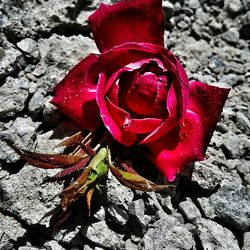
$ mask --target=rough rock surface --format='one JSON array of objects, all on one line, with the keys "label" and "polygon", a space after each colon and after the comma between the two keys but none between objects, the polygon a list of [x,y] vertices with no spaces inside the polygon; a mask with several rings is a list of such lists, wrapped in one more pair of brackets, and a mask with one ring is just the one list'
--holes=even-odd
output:
[{"label": "rough rock surface", "polygon": [[176,187],[168,193],[151,193],[135,192],[123,186],[109,173],[105,185],[95,199],[91,216],[87,218],[83,205],[74,215],[71,221],[62,227],[50,229],[48,225],[52,213],[59,203],[59,195],[63,189],[63,183],[42,183],[46,178],[57,172],[37,169],[23,163],[15,153],[2,139],[12,140],[20,147],[49,153],[62,137],[77,129],[71,122],[65,121],[65,117],[49,103],[54,86],[60,81],[69,69],[89,53],[98,53],[88,25],[87,18],[98,6],[100,2],[110,3],[116,0],[52,0],[26,1],[2,0],[0,4],[0,237],[0,249],[33,250],[37,249],[52,250],[132,249],[191,249],[246,250],[250,249],[250,200],[249,196],[250,180],[250,43],[250,0],[227,0],[205,1],[197,0],[163,1],[166,20],[165,45],[177,55],[185,67],[190,79],[195,79],[218,86],[231,88],[229,97],[208,149],[205,161],[196,163],[193,167],[179,177],[175,183]]}]

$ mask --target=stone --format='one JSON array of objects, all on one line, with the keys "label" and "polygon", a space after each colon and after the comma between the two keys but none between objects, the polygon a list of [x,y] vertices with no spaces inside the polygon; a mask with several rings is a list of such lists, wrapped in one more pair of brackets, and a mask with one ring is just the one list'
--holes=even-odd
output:
[{"label": "stone", "polygon": [[239,0],[224,0],[224,8],[227,12],[233,16],[235,16],[241,12],[243,8],[242,2]]},{"label": "stone", "polygon": [[222,76],[219,80],[220,83],[225,83],[232,87],[236,86],[242,83],[243,83],[243,77],[239,75],[233,74],[235,73],[232,73],[223,75]]},{"label": "stone", "polygon": [[202,189],[209,190],[213,190],[223,181],[221,180],[226,180],[239,184],[243,183],[242,182],[241,178],[237,174],[229,173],[223,171],[219,169],[217,165],[209,163],[210,162],[196,162],[195,165],[191,179],[193,181],[197,183]]},{"label": "stone", "polygon": [[54,240],[56,242],[58,242],[63,245],[68,245],[70,241],[70,245],[74,248],[74,246],[84,245],[84,239],[82,238],[81,231],[81,226],[77,226],[73,228],[71,226],[67,226],[67,228],[65,229],[55,229],[52,233],[52,240],[53,238],[52,244],[54,244]]},{"label": "stone", "polygon": [[37,124],[34,123],[31,119],[32,118],[26,118],[18,117],[12,124],[8,129],[0,132],[0,139],[1,137],[0,144],[0,159],[4,161],[4,162],[11,163],[15,162],[20,159],[18,155],[3,141],[7,139],[12,142],[17,146],[21,148],[31,149],[36,138],[36,132]]},{"label": "stone", "polygon": [[51,240],[52,241],[48,241],[44,243],[44,246],[46,250],[64,250],[66,249],[62,247],[57,241]]},{"label": "stone", "polygon": [[39,60],[40,56],[40,51],[39,53],[38,47],[36,41],[30,38],[26,38],[17,43],[17,47],[27,56],[31,57],[37,60]]},{"label": "stone", "polygon": [[30,112],[32,117],[34,117],[38,116],[41,111],[42,111],[43,107],[44,98],[45,92],[43,89],[38,89],[34,94],[30,100],[28,106]]},{"label": "stone", "polygon": [[11,74],[17,70],[19,69],[19,65],[20,61],[22,58],[22,53],[16,49],[15,48],[12,44],[7,41],[6,37],[1,34],[0,39],[0,79],[1,79]]},{"label": "stone", "polygon": [[249,152],[250,143],[246,135],[242,134],[238,135],[230,133],[228,134],[223,135],[223,142],[221,147],[227,159],[232,159],[243,156]]},{"label": "stone", "polygon": [[223,72],[225,68],[225,65],[221,59],[214,57],[209,61],[209,67],[214,73],[218,74]]},{"label": "stone", "polygon": [[192,9],[196,9],[200,7],[200,1],[198,0],[188,0],[186,1],[185,2],[185,3],[188,7]]},{"label": "stone", "polygon": [[250,232],[245,232],[244,234],[243,241],[243,245],[242,250],[249,250],[250,248]]},{"label": "stone", "polygon": [[204,213],[208,218],[213,219],[218,218],[219,220],[224,222],[242,231],[246,231],[250,226],[250,197],[249,190],[244,186],[228,182],[222,182],[222,185],[217,192],[213,194],[208,198],[203,197],[197,199]]},{"label": "stone", "polygon": [[142,241],[144,249],[166,249],[167,245],[167,249],[176,250],[183,249],[183,250],[187,249],[191,249],[195,247],[195,242],[192,234],[185,226],[180,224],[177,219],[169,215],[165,215],[151,225],[148,230],[144,235]]},{"label": "stone", "polygon": [[8,235],[9,239],[10,239],[13,241],[17,241],[19,237],[23,237],[26,231],[26,229],[24,229],[20,223],[13,218],[9,216],[4,215],[0,213],[0,222],[1,220],[0,231],[1,231]]},{"label": "stone", "polygon": [[107,209],[107,213],[110,217],[113,222],[117,225],[121,227],[126,225],[129,219],[129,217],[126,211],[120,208],[116,205],[110,205]]},{"label": "stone", "polygon": [[38,247],[26,245],[26,246],[19,247],[18,250],[46,250],[46,249],[42,247]]},{"label": "stone", "polygon": [[138,200],[133,201],[129,207],[128,210],[133,231],[135,235],[142,236],[146,231],[148,224],[147,216],[145,214],[145,205],[143,200],[142,199],[138,199]]},{"label": "stone", "polygon": [[26,231],[18,221],[11,217],[0,213],[0,222],[1,220],[0,227],[0,249],[6,250],[10,249],[14,249],[11,247],[13,247],[12,242],[19,240],[17,239],[23,237],[26,232]]},{"label": "stone", "polygon": [[222,34],[222,39],[231,44],[235,44],[239,42],[240,35],[238,29],[233,27],[232,27],[230,28],[229,28],[226,32]]},{"label": "stone", "polygon": [[28,89],[29,91],[29,81],[25,78],[17,78],[7,77],[5,83],[1,86],[0,91],[0,116],[1,118],[12,117],[23,110],[25,107],[25,103],[27,99],[29,94]]},{"label": "stone", "polygon": [[236,124],[239,129],[244,133],[248,135],[250,135],[250,120],[241,112],[237,112],[236,115]]},{"label": "stone", "polygon": [[208,23],[209,19],[209,15],[205,13],[202,9],[203,8],[198,8],[197,10],[196,8],[195,16],[200,22],[204,24]]},{"label": "stone", "polygon": [[198,208],[197,207],[190,198],[187,198],[187,200],[182,202],[179,204],[179,208],[182,213],[189,222],[193,222],[196,219],[201,217],[201,214]]},{"label": "stone", "polygon": [[249,11],[243,16],[242,25],[240,29],[240,37],[246,40],[250,39],[249,28],[250,30],[250,11]]},{"label": "stone", "polygon": [[133,200],[134,195],[132,191],[128,188],[124,186],[109,172],[107,178],[107,182],[106,186],[107,190],[106,189],[107,195],[107,200],[112,204],[119,206],[125,210],[128,210],[128,208],[132,202]]},{"label": "stone", "polygon": [[13,243],[11,243],[11,241],[8,235],[4,232],[0,230],[0,240],[1,238],[0,245],[0,249],[5,250],[12,250],[14,247]]},{"label": "stone", "polygon": [[83,236],[87,238],[89,240],[93,242],[98,246],[105,248],[118,249],[122,249],[126,243],[122,241],[123,236],[122,235],[115,232],[110,229],[107,225],[105,221],[99,221],[82,227],[81,231]]},{"label": "stone", "polygon": [[[82,35],[66,37],[54,34],[50,37],[45,39],[38,39],[38,47],[41,55],[41,59],[38,66],[41,69],[37,69],[38,73],[39,71],[44,72],[45,69],[47,73],[43,75],[38,79],[37,84],[41,87],[47,91],[52,91],[57,83],[64,78],[68,70],[74,66],[89,54],[92,53],[99,53],[93,40],[87,37],[83,37]],[[35,75],[33,71],[34,76]]]},{"label": "stone", "polygon": [[211,249],[230,250],[240,250],[240,248],[236,239],[232,232],[213,221],[202,218],[201,218],[197,220],[196,219],[195,224],[197,228],[197,233],[202,249],[213,250]]},{"label": "stone", "polygon": [[45,171],[31,166],[25,165],[19,172],[13,175],[7,176],[5,179],[1,180],[2,194],[2,199],[0,199],[0,207],[5,210],[15,215],[15,216],[29,225],[39,224],[44,225],[48,225],[50,216],[45,216],[54,209],[59,203],[59,198],[58,196],[62,189],[62,185],[55,183],[51,183],[41,184],[48,174],[49,171]]},{"label": "stone", "polygon": [[171,1],[165,1],[165,0],[162,2],[162,6],[165,14],[165,18],[168,20],[169,19],[173,16],[174,11],[174,7],[173,3],[169,2]]}]

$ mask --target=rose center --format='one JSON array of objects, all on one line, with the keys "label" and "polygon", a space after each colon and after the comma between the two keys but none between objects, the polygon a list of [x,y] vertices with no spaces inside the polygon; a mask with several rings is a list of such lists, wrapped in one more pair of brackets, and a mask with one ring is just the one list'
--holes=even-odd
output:
[{"label": "rose center", "polygon": [[136,116],[143,117],[150,117],[165,118],[167,115],[166,103],[168,82],[166,75],[157,75],[151,72],[146,72],[142,74],[137,72],[135,73],[130,73],[130,77],[126,77],[126,83],[125,81],[120,85],[121,101],[120,105],[127,109],[131,112]]}]

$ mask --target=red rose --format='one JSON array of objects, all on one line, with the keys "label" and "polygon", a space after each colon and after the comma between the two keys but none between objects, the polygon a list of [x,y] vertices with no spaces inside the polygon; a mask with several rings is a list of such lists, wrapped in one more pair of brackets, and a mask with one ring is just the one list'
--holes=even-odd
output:
[{"label": "red rose", "polygon": [[176,57],[163,47],[164,19],[161,0],[124,0],[111,6],[102,4],[96,12],[90,16],[89,20],[96,43],[101,53],[100,55],[91,54],[72,69],[68,74],[55,88],[55,96],[52,103],[82,126],[90,130],[94,130],[102,123],[104,124],[115,140],[124,145],[129,146],[136,144],[143,144],[147,149],[147,156],[169,181],[173,181],[175,177],[187,163],[202,160],[206,149],[220,115],[228,94],[230,90],[211,86],[195,81],[189,82],[184,69]]}]

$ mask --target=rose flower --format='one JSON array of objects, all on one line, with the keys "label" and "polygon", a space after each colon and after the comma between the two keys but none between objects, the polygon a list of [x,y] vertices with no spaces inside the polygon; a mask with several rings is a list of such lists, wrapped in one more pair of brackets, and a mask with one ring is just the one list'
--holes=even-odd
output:
[{"label": "rose flower", "polygon": [[227,97],[229,90],[212,86],[196,81],[189,81],[183,67],[179,61],[171,52],[164,48],[163,34],[164,30],[164,17],[161,0],[125,0],[112,5],[101,4],[99,8],[89,17],[89,21],[95,41],[101,55],[92,54],[88,56],[75,66],[55,88],[55,96],[51,102],[63,112],[84,128],[93,131],[102,123],[112,136],[114,140],[125,146],[142,145],[146,148],[145,154],[155,166],[169,181],[173,181],[175,177],[188,163],[203,159],[207,147]]}]

